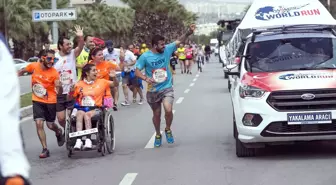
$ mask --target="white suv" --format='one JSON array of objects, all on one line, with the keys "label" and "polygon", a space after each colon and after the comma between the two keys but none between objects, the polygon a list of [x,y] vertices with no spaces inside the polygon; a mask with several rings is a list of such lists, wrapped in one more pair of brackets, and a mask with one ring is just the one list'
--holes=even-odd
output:
[{"label": "white suv", "polygon": [[230,90],[233,107],[233,130],[236,141],[236,156],[241,157],[255,156],[257,148],[275,144],[292,143],[296,141],[331,140],[336,139],[336,85],[334,69],[336,69],[336,40],[335,33],[331,28],[320,26],[293,27],[257,31],[247,37],[244,53],[238,67],[238,72],[229,72],[233,77]]}]

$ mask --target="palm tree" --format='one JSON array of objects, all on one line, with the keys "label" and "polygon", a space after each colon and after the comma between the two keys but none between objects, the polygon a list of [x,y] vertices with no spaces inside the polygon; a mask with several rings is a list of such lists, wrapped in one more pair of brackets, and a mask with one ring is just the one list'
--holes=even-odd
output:
[{"label": "palm tree", "polygon": [[196,21],[197,17],[193,14],[189,12],[176,0],[155,0],[157,1],[149,0],[122,0],[122,2],[126,3],[130,8],[134,9],[135,13],[134,23],[133,30],[133,36],[137,41],[142,42],[149,42],[152,35],[156,34],[160,34],[164,36],[169,40],[171,39],[179,33],[184,30],[184,24]]},{"label": "palm tree", "polygon": [[[59,35],[75,36],[70,32],[74,24],[78,24],[84,27],[85,34],[89,34],[104,39],[113,39],[116,44],[127,43],[136,40],[143,42],[149,41],[152,34],[162,34],[169,40],[177,37],[183,30],[186,25],[196,21],[197,18],[195,14],[189,12],[176,0],[121,0],[127,4],[131,8],[124,8],[109,6],[101,1],[88,6],[77,7],[78,18],[74,21],[59,21]],[[52,26],[50,22],[32,22],[31,18],[32,10],[37,9],[50,9],[51,5],[50,0],[2,0],[6,2],[5,8],[3,3],[0,4],[0,9],[6,9],[7,12],[0,11],[0,31],[4,33],[4,19],[8,23],[16,23],[14,24],[7,24],[8,36],[14,43],[14,56],[26,59],[34,55],[34,52],[41,49],[43,43],[48,41],[48,37]],[[63,8],[68,7],[69,0],[57,0],[57,8]]]}]

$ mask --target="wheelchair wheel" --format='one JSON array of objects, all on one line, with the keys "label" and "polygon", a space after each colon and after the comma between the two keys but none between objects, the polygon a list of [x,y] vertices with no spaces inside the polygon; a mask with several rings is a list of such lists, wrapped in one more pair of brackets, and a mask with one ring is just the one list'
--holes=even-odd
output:
[{"label": "wheelchair wheel", "polygon": [[115,149],[115,132],[114,121],[113,117],[112,112],[113,111],[110,110],[106,111],[104,123],[105,129],[104,127],[105,133],[105,145],[107,150],[109,154],[113,153]]},{"label": "wheelchair wheel", "polygon": [[71,140],[69,136],[69,135],[71,132],[71,119],[69,115],[70,110],[66,110],[66,122],[65,129],[64,133],[65,131],[65,136],[66,148],[68,151],[68,157],[70,158],[72,156],[73,152],[73,148]]}]

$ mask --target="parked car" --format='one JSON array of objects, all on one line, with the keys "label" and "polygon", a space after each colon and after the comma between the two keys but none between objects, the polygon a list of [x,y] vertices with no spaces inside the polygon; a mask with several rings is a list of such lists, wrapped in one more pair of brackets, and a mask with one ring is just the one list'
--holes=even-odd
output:
[{"label": "parked car", "polygon": [[[29,63],[28,62],[21,59],[13,59],[15,64],[16,70],[19,71],[22,69],[24,69]],[[26,75],[28,75],[28,73],[23,74]]]}]

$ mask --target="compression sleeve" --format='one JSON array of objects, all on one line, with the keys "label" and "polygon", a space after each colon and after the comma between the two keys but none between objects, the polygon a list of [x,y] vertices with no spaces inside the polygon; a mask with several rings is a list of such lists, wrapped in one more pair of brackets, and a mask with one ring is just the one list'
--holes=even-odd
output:
[{"label": "compression sleeve", "polygon": [[0,39],[0,78],[2,82],[2,86],[7,88],[3,88],[0,92],[0,103],[1,101],[0,111],[0,171],[3,177],[8,177],[18,175],[20,175],[26,178],[29,178],[30,167],[24,152],[22,138],[20,130],[20,122],[19,118],[20,116],[19,103],[20,105],[19,96],[20,96],[19,83],[13,60],[5,44]]}]

